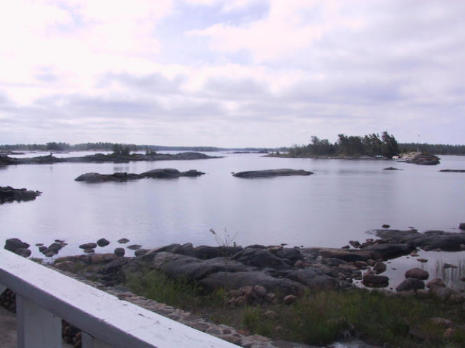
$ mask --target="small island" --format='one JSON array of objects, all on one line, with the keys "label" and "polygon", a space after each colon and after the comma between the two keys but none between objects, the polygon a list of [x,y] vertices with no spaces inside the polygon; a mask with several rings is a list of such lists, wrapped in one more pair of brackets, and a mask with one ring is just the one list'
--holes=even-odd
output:
[{"label": "small island", "polygon": [[211,156],[197,152],[185,152],[174,154],[168,154],[152,152],[148,152],[144,154],[140,153],[130,153],[129,150],[122,150],[107,154],[99,153],[90,155],[75,157],[66,157],[60,158],[52,155],[22,158],[16,158],[8,156],[0,156],[0,165],[36,164],[72,163],[102,163],[106,162],[121,163],[125,163],[133,161],[151,161],[174,160],[196,160],[205,159],[222,158],[217,156]]},{"label": "small island", "polygon": [[196,170],[190,170],[182,172],[176,169],[166,168],[164,169],[156,169],[152,170],[139,174],[129,173],[123,172],[119,172],[111,174],[87,173],[81,175],[75,179],[75,181],[82,182],[91,183],[114,182],[124,182],[132,180],[136,180],[145,178],[166,179],[172,179],[182,177],[196,177],[206,174]]},{"label": "small island", "polygon": [[245,171],[231,174],[235,177],[244,178],[264,178],[282,176],[307,176],[313,174],[313,172],[303,170],[287,169],[271,169],[267,170]]},{"label": "small island", "polygon": [[6,187],[0,187],[0,204],[7,202],[12,202],[17,201],[17,202],[34,200],[42,193],[38,191],[27,190],[26,188],[16,189],[7,185]]}]

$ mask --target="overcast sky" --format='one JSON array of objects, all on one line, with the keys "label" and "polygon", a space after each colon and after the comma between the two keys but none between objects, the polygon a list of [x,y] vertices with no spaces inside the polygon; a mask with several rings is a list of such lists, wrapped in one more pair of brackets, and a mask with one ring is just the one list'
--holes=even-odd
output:
[{"label": "overcast sky", "polygon": [[338,133],[357,135],[388,130],[401,142],[465,143],[465,0],[375,0],[371,1],[253,0],[1,0],[0,5],[0,143],[23,143],[61,141],[73,143],[101,141],[169,145],[254,146],[284,146],[307,143],[312,135],[335,141]]}]

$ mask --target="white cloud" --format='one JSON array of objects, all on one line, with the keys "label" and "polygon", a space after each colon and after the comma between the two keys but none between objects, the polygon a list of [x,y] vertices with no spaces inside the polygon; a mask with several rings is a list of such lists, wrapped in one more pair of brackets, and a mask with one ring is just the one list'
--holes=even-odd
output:
[{"label": "white cloud", "polygon": [[[465,61],[464,2],[382,0],[378,1],[254,0],[151,0],[125,1],[41,0],[0,1],[0,138],[13,142],[59,140],[75,142],[91,140],[142,142],[151,143],[155,133],[159,143],[223,145],[287,145],[306,142],[311,134],[334,139],[339,132],[360,134],[387,129],[408,142],[410,128],[421,128],[422,135],[431,131],[430,139],[442,138],[444,142],[460,142],[465,126],[462,115],[465,103],[463,61]],[[453,123],[453,138],[446,135]],[[75,132],[62,131],[73,125]]]}]

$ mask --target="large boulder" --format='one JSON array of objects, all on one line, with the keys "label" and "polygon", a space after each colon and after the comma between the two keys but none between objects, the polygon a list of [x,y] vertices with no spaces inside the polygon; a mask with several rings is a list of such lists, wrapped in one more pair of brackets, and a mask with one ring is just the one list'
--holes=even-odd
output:
[{"label": "large boulder", "polygon": [[407,278],[396,287],[396,291],[400,292],[401,291],[409,291],[414,290],[414,291],[418,290],[423,289],[425,288],[425,284],[422,280],[414,278]]},{"label": "large boulder", "polygon": [[284,259],[277,256],[272,253],[267,249],[245,248],[232,257],[233,259],[247,265],[261,268],[265,268],[286,269],[290,268],[290,264]]},{"label": "large boulder", "polygon": [[407,271],[406,270],[405,277],[408,278],[413,278],[421,280],[425,280],[428,279],[429,275],[430,274],[426,271],[422,269],[418,268],[414,268]]},{"label": "large boulder", "polygon": [[370,250],[373,254],[375,259],[381,259],[386,260],[409,254],[415,248],[408,244],[381,243],[379,244],[373,244],[366,247],[362,250]]},{"label": "large boulder", "polygon": [[308,288],[318,290],[323,290],[336,289],[340,286],[336,279],[325,274],[319,269],[306,268],[297,270],[289,271],[285,273],[285,277],[289,279],[300,283],[304,285]]},{"label": "large boulder", "polygon": [[386,276],[377,275],[371,274],[365,274],[362,279],[362,283],[367,287],[379,288],[380,287],[387,287],[389,284],[389,278]]},{"label": "large boulder", "polygon": [[20,239],[16,238],[10,238],[5,241],[5,244],[4,249],[14,252],[18,249],[25,249],[29,248],[30,245],[27,243],[21,241]]},{"label": "large boulder", "polygon": [[199,283],[209,289],[225,288],[229,290],[234,289],[238,289],[245,286],[252,286],[259,285],[264,287],[268,291],[284,294],[295,294],[303,292],[304,288],[300,283],[284,278],[275,278],[263,271],[250,271],[248,272],[221,272],[213,273],[202,279]]},{"label": "large boulder", "polygon": [[179,279],[185,279],[194,281],[198,281],[210,274],[217,272],[233,272],[246,271],[246,267],[242,264],[225,258],[216,258],[205,260],[201,260],[197,258],[189,256],[167,252],[159,252],[153,257],[152,266],[168,275],[168,276]]}]

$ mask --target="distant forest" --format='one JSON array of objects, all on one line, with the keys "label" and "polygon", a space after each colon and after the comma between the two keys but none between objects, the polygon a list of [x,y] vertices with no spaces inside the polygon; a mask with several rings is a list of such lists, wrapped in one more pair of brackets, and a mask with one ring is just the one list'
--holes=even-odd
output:
[{"label": "distant forest", "polygon": [[380,156],[390,158],[404,152],[412,152],[417,151],[430,154],[455,155],[465,155],[465,145],[426,144],[408,143],[398,143],[394,136],[385,131],[380,135],[374,133],[363,136],[347,136],[343,134],[338,134],[338,139],[334,144],[325,139],[320,139],[315,136],[311,137],[311,142],[307,145],[291,147],[288,151],[288,157],[307,157],[330,156]]},{"label": "distant forest", "polygon": [[[224,148],[205,146],[171,146],[149,145],[123,144],[106,142],[88,143],[84,143],[72,145],[64,142],[49,142],[45,144],[24,144],[4,145],[0,145],[0,151],[61,151],[113,151],[119,147],[123,146],[126,150],[135,151],[193,151],[210,152],[214,151],[237,150],[236,148]],[[251,148],[241,148],[242,151],[265,151],[268,149],[260,148]]]},{"label": "distant forest", "polygon": [[119,147],[123,146],[131,151],[199,151],[203,152],[224,151],[240,151],[263,152],[273,151],[286,152],[292,157],[332,156],[345,155],[351,156],[356,155],[377,156],[391,157],[400,153],[417,151],[439,155],[465,155],[465,145],[461,145],[406,143],[398,143],[394,136],[384,132],[380,135],[374,133],[363,136],[348,136],[340,134],[337,141],[332,143],[325,139],[321,139],[315,136],[311,137],[311,141],[308,145],[296,146],[289,148],[274,148],[276,149],[251,147],[247,148],[225,148],[205,146],[171,146],[149,145],[123,144],[106,142],[88,143],[84,143],[72,145],[64,142],[49,142],[45,144],[28,144],[0,145],[0,152],[17,151],[48,151],[52,152],[67,151],[114,151]]}]

